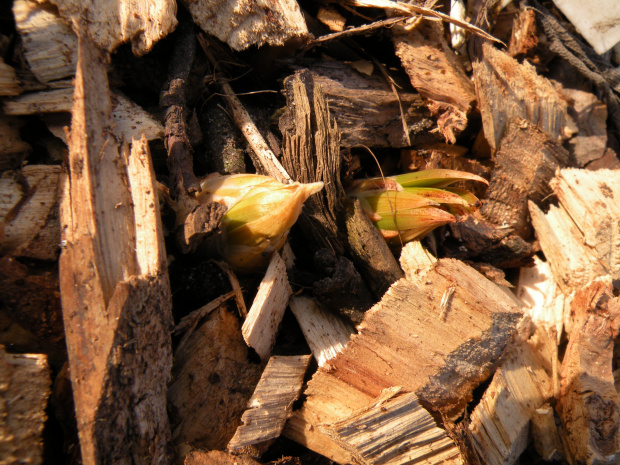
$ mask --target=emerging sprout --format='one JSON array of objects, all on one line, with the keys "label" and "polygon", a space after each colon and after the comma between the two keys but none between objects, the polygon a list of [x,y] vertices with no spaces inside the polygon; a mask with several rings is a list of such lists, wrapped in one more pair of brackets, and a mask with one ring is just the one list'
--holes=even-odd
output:
[{"label": "emerging sprout", "polygon": [[269,260],[272,253],[284,246],[289,230],[299,217],[304,202],[311,195],[320,191],[324,187],[322,182],[307,184],[297,183],[283,184],[270,177],[252,174],[227,175],[229,176],[211,175],[201,182],[201,193],[196,197],[202,203],[218,202],[229,208],[221,220],[225,229],[227,241],[226,259],[233,268],[247,270],[261,269]]},{"label": "emerging sprout", "polygon": [[356,181],[349,189],[348,195],[359,199],[363,210],[389,243],[396,244],[407,242],[422,236],[439,226],[456,221],[456,216],[473,212],[480,206],[480,201],[467,190],[447,187],[459,181],[472,180],[489,184],[485,179],[474,174],[452,170],[434,169],[383,178],[374,178]]}]

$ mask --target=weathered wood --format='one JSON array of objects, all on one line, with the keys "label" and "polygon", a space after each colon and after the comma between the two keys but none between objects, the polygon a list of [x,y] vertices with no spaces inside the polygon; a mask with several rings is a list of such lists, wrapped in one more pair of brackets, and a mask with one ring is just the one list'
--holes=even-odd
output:
[{"label": "weathered wood", "polygon": [[39,465],[43,463],[43,429],[47,418],[46,407],[51,390],[51,373],[45,356],[38,354],[14,354],[6,353],[4,347],[0,346],[0,407],[0,455],[3,464],[10,465],[27,464]]},{"label": "weathered wood", "polygon": [[321,88],[315,83],[312,75],[305,69],[288,78],[284,82],[287,100],[287,110],[278,123],[283,136],[283,166],[293,180],[304,183],[323,182],[325,187],[319,194],[310,197],[305,203],[303,213],[298,221],[310,249],[314,252],[322,248],[328,248],[342,256],[343,248],[338,238],[337,215],[341,207],[345,193],[340,181],[340,153],[339,144],[340,136],[337,125],[330,113],[327,103]]},{"label": "weathered wood", "polygon": [[172,382],[168,394],[172,414],[171,419],[174,440],[177,445],[187,443],[193,446],[209,450],[216,449],[225,449],[240,423],[241,417],[261,375],[262,365],[249,362],[249,351],[242,337],[238,318],[223,305],[211,313],[206,320],[188,339],[186,344],[175,353]]},{"label": "weathered wood", "polygon": [[495,156],[496,166],[492,174],[486,198],[480,211],[485,218],[496,225],[510,228],[512,232],[526,239],[532,234],[527,207],[528,200],[542,206],[544,201],[549,198],[552,192],[548,183],[554,176],[557,169],[569,165],[568,154],[562,146],[530,122],[517,118],[508,125],[501,139]]},{"label": "weathered wood", "polygon": [[332,313],[327,311],[311,298],[300,296],[292,296],[289,302],[290,308],[294,315],[315,358],[319,367],[321,367],[328,361],[341,352],[348,342],[351,336],[355,332],[354,328]]},{"label": "weathered wood", "polygon": [[536,73],[533,66],[526,62],[521,64],[507,54],[486,43],[482,47],[482,57],[473,63],[475,87],[483,123],[484,134],[493,152],[497,149],[509,123],[516,117],[522,118],[537,126],[555,140],[559,139],[565,122],[566,104],[559,96],[550,82]]},{"label": "weathered wood", "polygon": [[239,2],[227,0],[199,0],[195,1],[183,0],[184,4],[192,15],[194,22],[209,34],[228,44],[232,49],[238,51],[243,50],[253,45],[260,46],[265,44],[274,45],[284,45],[289,39],[304,38],[308,33],[307,27],[299,6],[295,0],[281,0],[270,2],[266,1],[252,2],[247,1]]},{"label": "weathered wood", "polygon": [[526,56],[536,48],[539,42],[536,24],[536,15],[534,10],[522,5],[518,13],[515,17],[513,22],[510,40],[508,44],[507,53],[512,57],[518,58]]},{"label": "weathered wood", "polygon": [[270,358],[252,396],[248,402],[248,409],[244,413],[241,419],[243,423],[228,444],[228,450],[232,452],[239,452],[250,449],[253,455],[260,456],[281,433],[285,423],[292,411],[292,406],[299,396],[302,388],[304,376],[312,357],[307,355],[299,356],[274,356]]},{"label": "weathered wood", "polygon": [[388,464],[392,465],[414,463],[424,460],[431,454],[433,461],[424,463],[460,463],[459,455],[451,439],[436,424],[432,417],[418,402],[414,393],[398,394],[401,388],[397,387],[384,390],[380,396],[370,405],[335,423],[321,426],[320,429],[345,448],[350,450],[359,463],[370,464]]},{"label": "weathered wood", "polygon": [[598,463],[617,463],[620,449],[620,397],[616,389],[612,372],[614,344],[620,329],[620,303],[614,295],[614,288],[610,277],[593,282],[576,293],[570,305],[572,324],[569,330],[569,339],[561,369],[561,395],[556,406],[562,423],[562,439],[567,455],[573,463],[593,464]]},{"label": "weathered wood", "polygon": [[60,227],[58,219],[59,181],[61,168],[57,166],[43,165],[28,165],[18,171],[6,173],[0,180],[0,254],[18,257],[26,257],[44,260],[55,260],[58,256],[60,249]]},{"label": "weathered wood", "polygon": [[13,12],[17,30],[20,34],[24,51],[24,55],[28,63],[30,70],[41,83],[46,83],[57,80],[72,77],[75,73],[77,61],[77,37],[71,28],[69,22],[62,19],[56,11],[47,5],[31,0],[18,0],[13,3]]},{"label": "weathered wood", "polygon": [[466,75],[461,64],[444,37],[443,24],[431,21],[425,21],[418,25],[411,27],[396,25],[392,28],[396,52],[415,89],[427,100],[427,104],[433,113],[439,115],[437,123],[441,133],[448,142],[455,143],[456,137],[467,125],[467,115],[477,100],[473,85]]},{"label": "weathered wood", "polygon": [[255,350],[262,360],[268,360],[275,341],[278,328],[287,306],[289,298],[292,294],[292,290],[289,284],[285,264],[277,251],[272,257],[266,272],[242,328],[243,337],[247,344]]},{"label": "weathered wood", "polygon": [[385,80],[376,73],[369,76],[357,72],[350,66],[342,62],[325,60],[308,63],[308,68],[312,74],[315,85],[320,86],[329,107],[329,111],[336,121],[341,135],[340,145],[344,147],[363,145],[370,147],[404,147],[410,145],[404,135],[402,118],[404,117],[408,128],[415,132],[421,127],[430,126],[433,122],[419,95],[402,89],[396,95]]},{"label": "weathered wood", "polygon": [[[170,438],[165,393],[172,362],[170,328],[172,323],[165,251],[154,182],[154,172],[149,160],[148,145],[144,139],[135,144],[131,154],[125,146],[122,153],[112,134],[111,102],[106,73],[106,61],[97,48],[80,28],[75,94],[69,150],[69,174],[61,203],[61,225],[66,246],[60,256],[60,284],[67,343],[82,455],[85,464],[116,462],[169,463],[171,459],[169,444]],[[109,428],[109,418],[115,418],[115,428]]]},{"label": "weathered wood", "polygon": [[355,263],[370,289],[377,298],[381,297],[394,282],[402,277],[403,273],[387,244],[379,232],[370,221],[359,204],[359,200],[355,200],[353,203],[349,203],[345,215],[345,225],[347,233],[347,245]]},{"label": "weathered wood", "polygon": [[12,96],[19,95],[22,91],[20,83],[16,75],[15,69],[9,65],[5,64],[3,58],[0,58],[0,96]]},{"label": "weathered wood", "polygon": [[[142,108],[122,95],[116,94],[111,96],[113,107],[111,113],[114,123],[112,129],[114,134],[128,142],[133,138],[138,140],[144,135],[148,140],[159,139],[163,137],[164,130],[162,124]],[[24,94],[18,97],[4,101],[4,112],[8,115],[25,115],[72,112],[74,89],[71,87]],[[62,131],[55,131],[55,135],[65,139]]]},{"label": "weathered wood", "polygon": [[558,433],[558,429],[555,421],[554,410],[548,403],[535,410],[531,420],[531,434],[534,440],[534,446],[536,451],[543,460],[548,461],[558,461],[564,458],[564,448]]},{"label": "weathered wood", "polygon": [[[607,144],[607,120],[608,114],[606,105],[593,94],[575,89],[564,88],[559,90],[560,94],[570,102],[568,108],[569,128],[577,133],[567,142],[567,147],[578,167],[582,167],[591,162],[603,157]],[[574,123],[574,127],[570,127],[570,123]]]},{"label": "weathered wood", "polygon": [[551,379],[536,357],[535,350],[526,341],[512,349],[509,357],[496,372],[490,385],[485,391],[481,400],[472,413],[469,426],[472,444],[482,462],[489,465],[513,464],[525,449],[529,438],[530,421],[536,410],[552,397],[553,392]]},{"label": "weathered wood", "polygon": [[51,3],[57,6],[61,17],[69,24],[73,18],[83,18],[86,23],[86,34],[102,49],[112,53],[120,44],[131,41],[133,53],[137,55],[142,55],[148,52],[156,42],[172,32],[177,25],[176,12],[176,2],[167,0],[155,3],[143,0],[122,0],[118,2],[101,4],[96,0],[52,0]]}]

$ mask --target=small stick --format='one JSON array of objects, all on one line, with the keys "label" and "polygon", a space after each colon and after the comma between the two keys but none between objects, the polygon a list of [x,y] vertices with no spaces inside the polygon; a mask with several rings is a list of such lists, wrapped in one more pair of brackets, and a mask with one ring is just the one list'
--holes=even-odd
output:
[{"label": "small stick", "polygon": [[439,320],[445,321],[452,299],[454,293],[456,288],[456,284],[451,284],[448,288],[444,293],[441,300],[440,305],[440,309]]}]

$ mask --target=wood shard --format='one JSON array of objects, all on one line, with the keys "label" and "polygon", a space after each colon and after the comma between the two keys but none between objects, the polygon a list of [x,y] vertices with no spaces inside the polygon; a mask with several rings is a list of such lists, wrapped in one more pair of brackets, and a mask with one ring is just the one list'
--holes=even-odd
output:
[{"label": "wood shard", "polygon": [[549,404],[545,404],[534,412],[531,421],[531,434],[533,438],[535,449],[542,459],[546,461],[560,461],[564,456],[564,449],[558,432],[558,428],[555,421],[554,409]]},{"label": "wood shard", "polygon": [[[157,211],[153,173],[146,147],[128,156],[126,147],[121,154],[118,143],[112,134],[111,99],[107,80],[106,61],[97,47],[80,30],[75,95],[69,144],[69,174],[62,194],[60,217],[65,245],[60,258],[60,289],[82,457],[85,464],[122,461],[131,453],[135,460],[146,463],[170,463],[170,436],[165,394],[172,363],[170,328],[172,324],[170,292],[165,264],[163,237]],[[142,198],[134,198],[134,189],[143,189]],[[109,418],[115,418],[115,428],[109,428]],[[142,237],[144,244],[136,244],[136,237]],[[143,250],[147,242],[151,250]]]},{"label": "wood shard", "polygon": [[192,15],[194,22],[209,34],[228,44],[233,50],[240,51],[253,45],[260,46],[265,44],[274,45],[282,45],[290,39],[295,38],[303,38],[309,33],[299,6],[295,0],[253,1],[244,0],[240,1],[228,0],[182,0]]},{"label": "wood shard", "polygon": [[248,348],[243,340],[237,316],[226,308],[225,303],[209,314],[206,319],[188,338],[187,342],[175,353],[172,382],[168,392],[168,398],[172,409],[176,414],[172,421],[174,442],[178,445],[185,443],[204,449],[225,449],[240,423],[241,417],[261,375],[262,365],[249,362]]},{"label": "wood shard", "polygon": [[22,89],[14,68],[4,63],[4,59],[0,57],[0,96],[14,96],[19,95],[22,91]]},{"label": "wood shard", "polygon": [[493,151],[497,149],[509,123],[516,117],[522,118],[537,126],[553,139],[558,140],[563,130],[566,117],[566,104],[558,95],[553,86],[548,80],[538,75],[533,67],[527,61],[521,64],[504,52],[497,49],[486,42],[482,47],[483,53],[481,59],[473,63],[474,79],[485,136]]},{"label": "wood shard", "polygon": [[292,311],[316,360],[319,367],[323,366],[327,361],[335,357],[347,344],[351,336],[355,331],[351,325],[344,321],[334,314],[326,310],[318,303],[314,300],[310,298],[302,296],[291,297],[289,304]]},{"label": "wood shard", "polygon": [[373,405],[335,423],[323,426],[319,428],[344,447],[351,450],[360,463],[393,465],[415,463],[431,455],[434,463],[442,463],[458,462],[459,455],[451,439],[436,424],[432,417],[418,402],[416,395],[412,393],[393,395],[398,389],[393,389],[390,397],[383,395]]},{"label": "wood shard", "polygon": [[515,463],[527,446],[529,435],[530,421],[536,410],[552,397],[553,392],[551,379],[537,358],[534,349],[525,341],[513,349],[510,356],[495,374],[491,383],[485,392],[482,399],[472,413],[469,428],[473,445],[479,457],[485,464],[496,465]]},{"label": "wood shard", "polygon": [[49,6],[32,0],[16,0],[13,4],[13,12],[16,23],[16,27],[21,36],[25,57],[32,72],[41,83],[45,83],[74,76],[77,62],[77,37],[68,23],[59,16],[57,11],[53,11]]},{"label": "wood shard", "polygon": [[512,232],[526,239],[532,234],[527,207],[528,200],[542,206],[552,193],[549,182],[554,176],[557,169],[569,165],[568,152],[557,142],[553,140],[545,133],[532,124],[518,117],[510,123],[500,141],[498,150],[495,156],[496,167],[493,171],[486,197],[480,212],[488,220],[497,225],[511,228]]},{"label": "wood shard", "polygon": [[573,322],[570,329],[568,345],[562,362],[561,373],[561,393],[557,408],[562,423],[563,441],[567,455],[576,463],[592,464],[599,463],[617,463],[620,456],[620,397],[616,389],[612,372],[614,342],[618,336],[620,327],[620,303],[614,295],[614,287],[611,279],[605,277],[576,292],[571,304],[570,311]]},{"label": "wood shard", "polygon": [[39,465],[43,463],[43,428],[47,419],[46,408],[51,390],[51,375],[45,354],[12,354],[5,351],[4,346],[0,346],[0,407],[0,456],[4,464],[26,464]]},{"label": "wood shard", "polygon": [[7,173],[0,179],[0,221],[2,225],[0,229],[0,255],[10,254],[15,257],[26,257],[44,260],[55,260],[58,256],[60,249],[60,227],[58,216],[59,187],[61,168],[57,166],[45,165],[27,165],[19,171]]},{"label": "wood shard", "polygon": [[49,0],[57,6],[61,17],[69,23],[75,18],[84,18],[87,35],[101,48],[108,52],[112,52],[120,45],[131,40],[133,53],[137,55],[142,55],[150,51],[155,43],[166,36],[174,30],[177,24],[176,13],[176,2],[169,0],[154,2],[147,0],[120,0],[116,2],[100,4],[97,0]]},{"label": "wood shard", "polygon": [[299,396],[302,388],[304,376],[312,357],[308,355],[300,356],[275,356],[271,357],[252,396],[248,402],[248,408],[242,417],[243,424],[239,427],[228,445],[228,450],[232,452],[238,452],[251,446],[261,452],[267,448],[271,441],[279,437],[286,421],[292,412],[292,406]]},{"label": "wood shard", "polygon": [[293,294],[288,280],[285,263],[277,252],[273,255],[263,279],[242,328],[243,337],[247,344],[256,351],[262,360],[266,361],[270,357],[272,348],[274,344],[278,328],[287,306],[289,297]]}]

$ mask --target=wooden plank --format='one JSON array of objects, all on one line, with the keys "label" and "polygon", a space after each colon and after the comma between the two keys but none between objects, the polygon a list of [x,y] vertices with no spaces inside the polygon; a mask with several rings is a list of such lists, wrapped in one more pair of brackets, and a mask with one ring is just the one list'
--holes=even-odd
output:
[{"label": "wooden plank", "polygon": [[27,464],[38,465],[43,464],[43,429],[47,419],[46,408],[51,389],[51,375],[46,356],[39,354],[11,354],[6,352],[3,346],[0,346],[0,410],[0,455],[2,463],[8,465]]},{"label": "wooden plank", "polygon": [[[169,463],[172,458],[170,454],[170,432],[166,407],[166,389],[172,363],[170,328],[172,324],[170,295],[161,227],[157,219],[155,182],[144,140],[129,156],[125,147],[122,154],[112,133],[111,102],[106,73],[106,60],[82,31],[78,31],[79,43],[75,95],[69,144],[69,173],[61,203],[61,224],[65,245],[60,258],[60,287],[82,459],[85,464],[107,462],[128,463],[133,460],[145,463]],[[141,236],[153,247],[153,253],[136,243],[136,236]],[[133,197],[132,186],[146,188],[142,199]],[[115,418],[115,428],[109,428],[109,418]]]},{"label": "wooden plank", "polygon": [[228,444],[228,451],[237,452],[252,450],[255,455],[259,456],[266,450],[273,440],[279,437],[286,421],[291,414],[293,404],[300,395],[303,383],[303,379],[312,357],[307,355],[299,356],[274,356],[270,358],[252,396],[248,402],[248,409],[244,413],[241,419],[243,423]]}]

